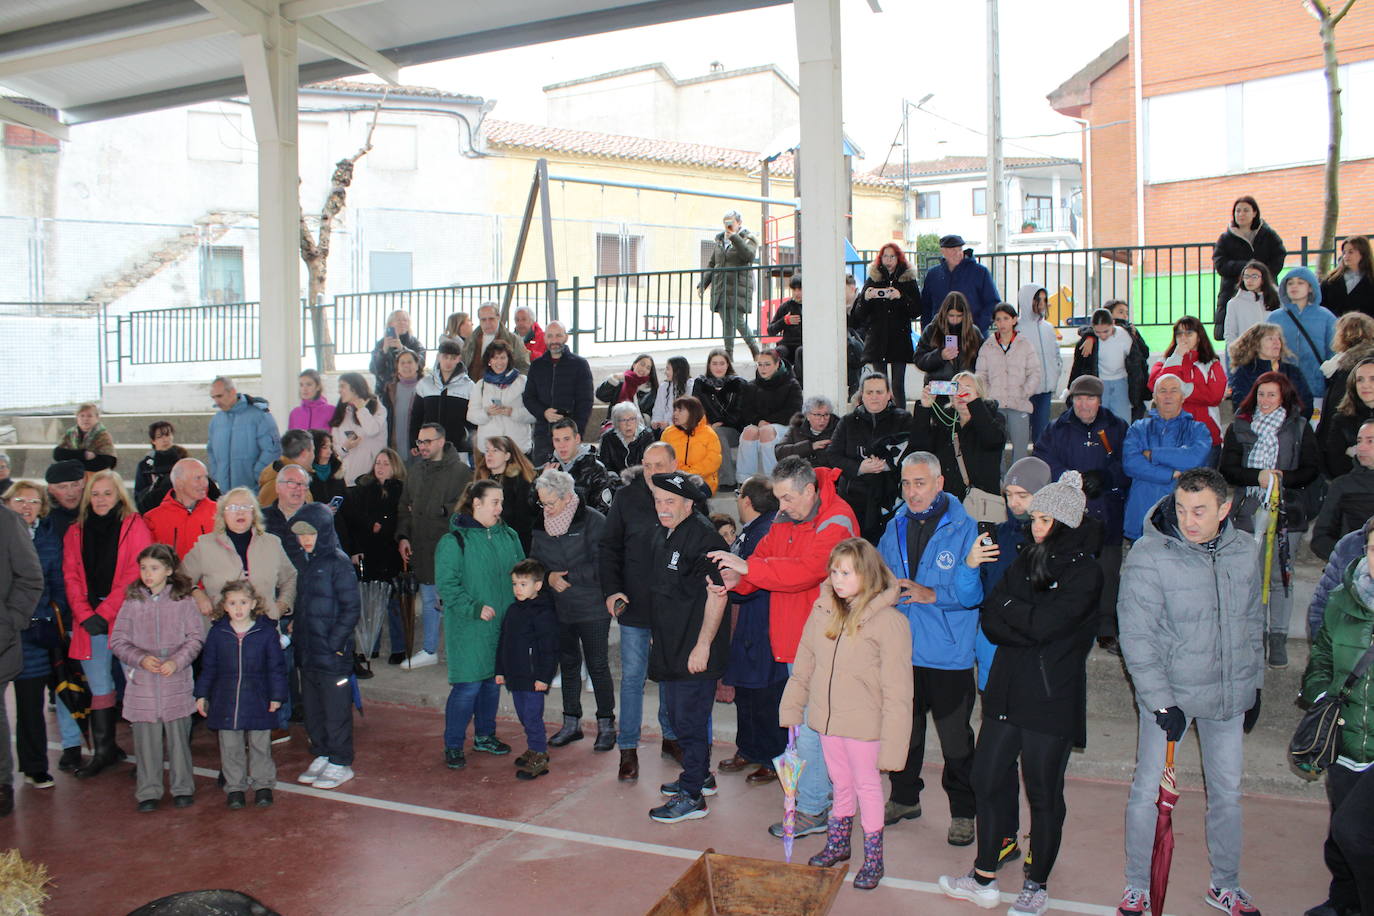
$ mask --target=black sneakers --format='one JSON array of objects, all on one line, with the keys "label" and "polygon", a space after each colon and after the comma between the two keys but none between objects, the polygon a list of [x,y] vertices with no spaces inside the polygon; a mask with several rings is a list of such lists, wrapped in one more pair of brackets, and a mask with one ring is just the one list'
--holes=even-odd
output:
[{"label": "black sneakers", "polygon": [[650,810],[650,818],[661,823],[675,823],[686,820],[703,818],[709,813],[704,797],[693,798],[685,794],[680,793],[672,795],[665,804]]}]

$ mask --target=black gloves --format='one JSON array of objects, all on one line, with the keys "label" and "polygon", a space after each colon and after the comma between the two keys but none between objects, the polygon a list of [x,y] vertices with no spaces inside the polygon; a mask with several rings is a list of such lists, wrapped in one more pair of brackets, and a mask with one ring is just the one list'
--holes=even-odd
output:
[{"label": "black gloves", "polygon": [[1084,494],[1087,499],[1094,499],[1100,496],[1103,490],[1103,476],[1101,471],[1095,471],[1091,470],[1081,472],[1082,484],[1082,489]]},{"label": "black gloves", "polygon": [[108,624],[104,618],[98,614],[94,614],[82,622],[81,625],[91,637],[107,635],[109,630]]},{"label": "black gloves", "polygon": [[1257,689],[1254,704],[1244,715],[1243,722],[1243,732],[1247,734],[1251,733],[1256,724],[1260,714],[1261,708],[1262,689]]},{"label": "black gloves", "polygon": [[1156,710],[1154,714],[1158,725],[1166,734],[1167,740],[1176,742],[1182,738],[1186,727],[1187,720],[1182,710],[1175,705],[1162,710]]}]

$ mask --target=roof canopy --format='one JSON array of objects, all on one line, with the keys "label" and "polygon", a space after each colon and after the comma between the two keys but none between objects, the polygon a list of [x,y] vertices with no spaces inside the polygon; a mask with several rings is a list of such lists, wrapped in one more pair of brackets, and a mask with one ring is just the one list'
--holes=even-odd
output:
[{"label": "roof canopy", "polygon": [[[247,94],[239,42],[241,36],[263,34],[269,17],[251,0],[6,0],[0,4],[0,85],[59,110],[62,123],[73,124]],[[500,3],[456,2],[452,0],[282,0],[280,16],[295,23],[299,39],[300,84],[371,72],[395,84],[399,67],[585,35],[780,4],[787,0],[646,0],[637,3],[608,0],[506,0]],[[0,117],[45,129],[56,125],[29,110],[0,101]]]}]

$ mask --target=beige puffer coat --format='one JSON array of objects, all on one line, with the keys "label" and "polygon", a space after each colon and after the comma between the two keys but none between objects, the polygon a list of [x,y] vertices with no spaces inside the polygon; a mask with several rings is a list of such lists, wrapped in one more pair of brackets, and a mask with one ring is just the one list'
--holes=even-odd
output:
[{"label": "beige puffer coat", "polygon": [[1031,411],[1030,395],[1039,392],[1042,386],[1042,362],[1031,340],[1018,331],[1009,349],[1004,352],[994,333],[988,335],[979,352],[976,365],[976,373],[988,387],[989,398],[997,401],[999,407],[1027,412]]},{"label": "beige puffer coat", "polygon": [[[248,550],[248,579],[267,604],[268,614],[274,621],[293,608],[296,593],[297,571],[285,552],[279,538],[269,533],[254,531]],[[194,584],[202,587],[213,604],[217,602],[224,585],[244,577],[243,563],[228,536],[222,531],[202,534],[182,561],[182,570]]]},{"label": "beige puffer coat", "polygon": [[895,608],[899,590],[893,585],[860,612],[857,634],[851,636],[842,630],[834,641],[825,636],[835,615],[833,592],[828,581],[822,584],[820,594],[806,623],[779,709],[779,723],[783,726],[800,725],[805,708],[807,723],[820,734],[880,742],[878,765],[881,770],[894,771],[905,767],[912,725],[913,689],[910,628],[906,617]]}]

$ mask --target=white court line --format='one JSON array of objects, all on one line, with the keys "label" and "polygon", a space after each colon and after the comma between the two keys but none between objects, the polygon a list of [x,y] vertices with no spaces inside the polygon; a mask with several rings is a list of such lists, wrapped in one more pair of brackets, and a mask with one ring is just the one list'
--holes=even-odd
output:
[{"label": "white court line", "polygon": [[[287,781],[278,781],[275,791],[299,795],[367,808],[547,838],[686,860],[694,860],[700,857],[701,850],[638,841],[467,813],[357,795],[331,790],[321,790]],[[1049,909],[1062,912],[1084,914],[1088,916],[1116,916],[1116,908],[1096,904],[1050,898]],[[936,883],[886,876],[881,880],[884,886],[944,897],[943,892]],[[220,772],[216,769],[193,767],[194,774],[214,780]],[[1015,901],[1016,894],[1002,893],[1002,901],[1009,904]],[[61,743],[49,742],[49,749],[62,750]],[[136,763],[136,756],[129,754],[126,762]]]}]

